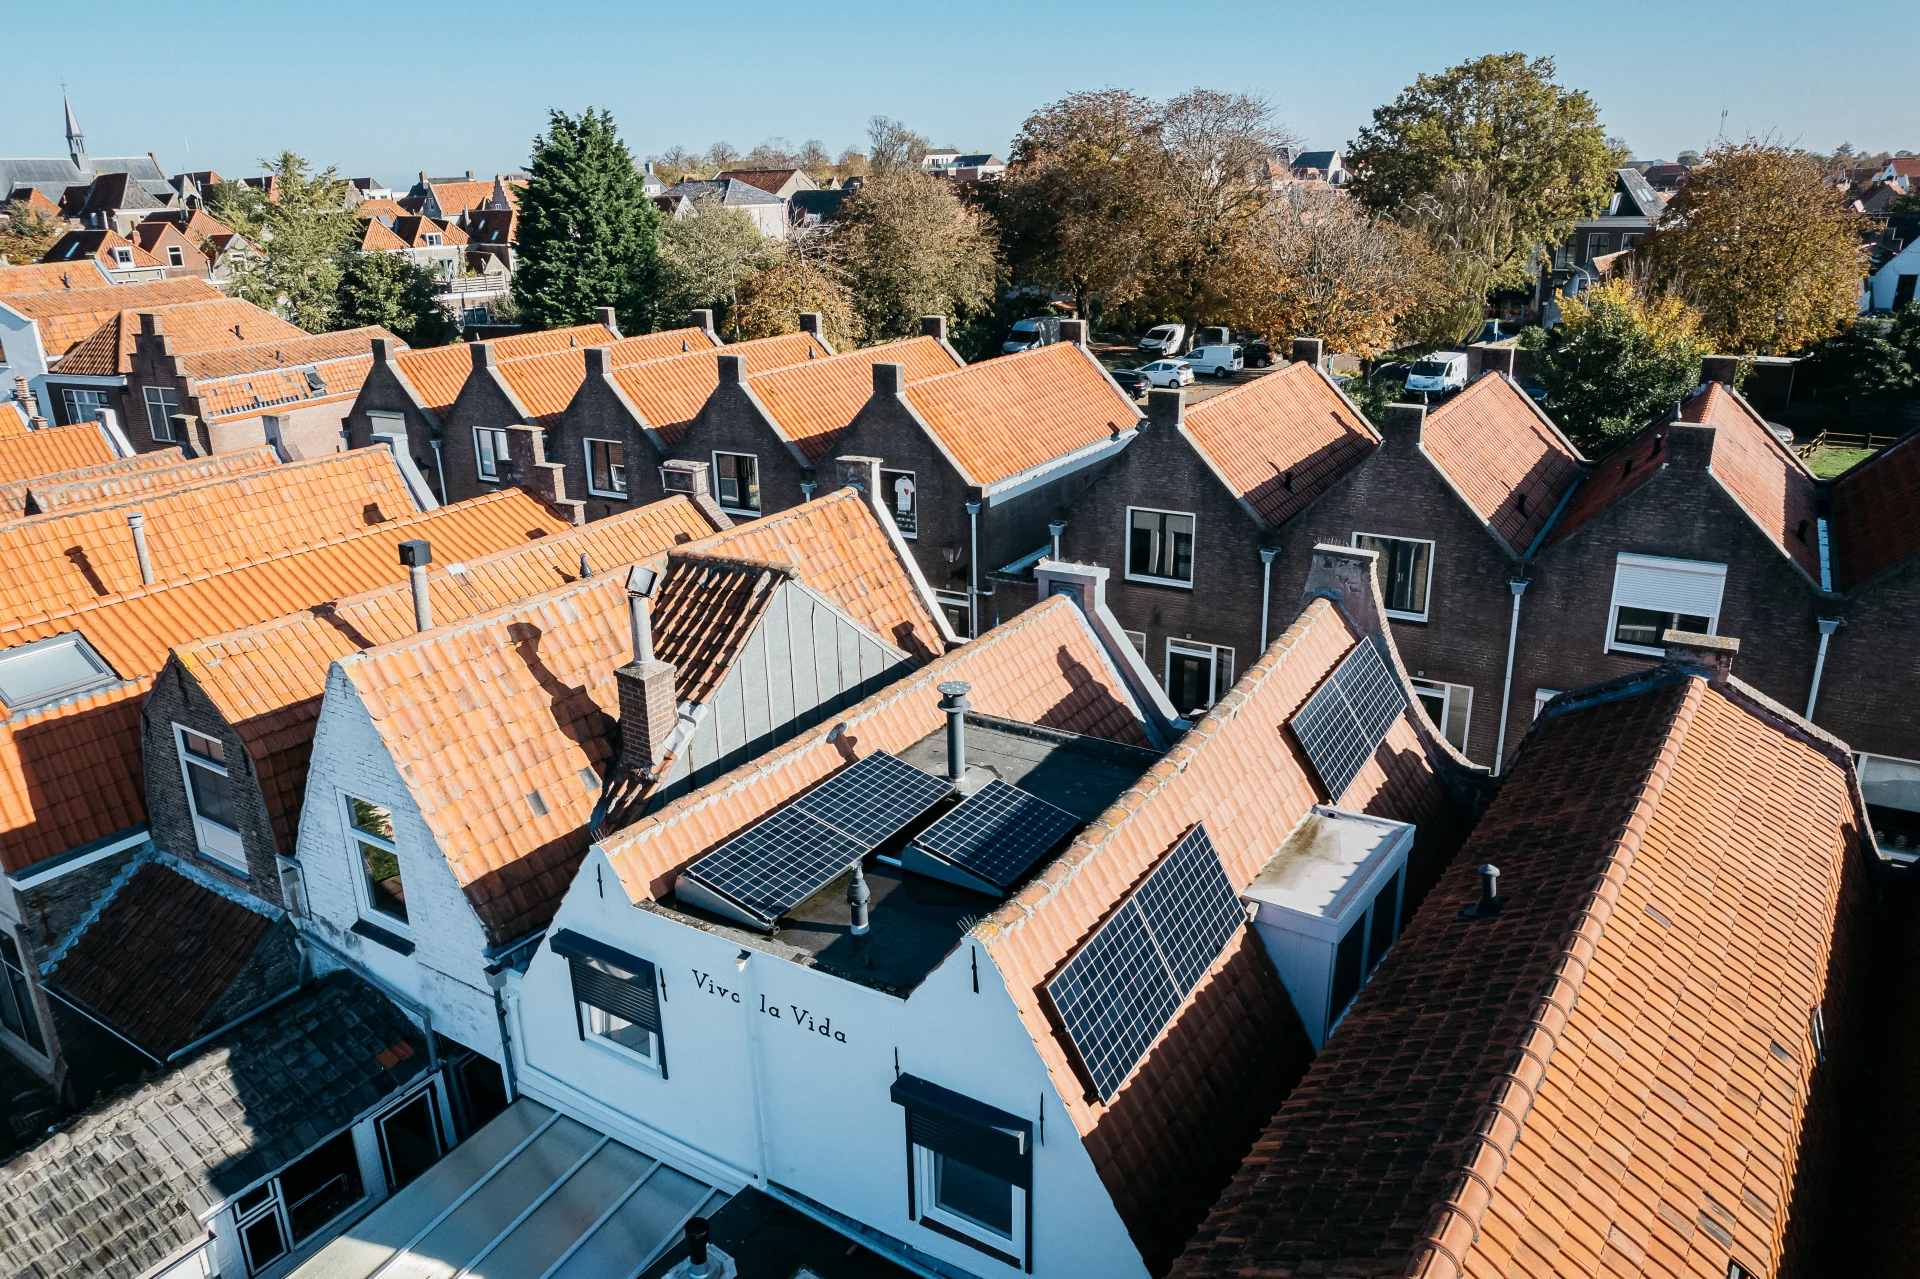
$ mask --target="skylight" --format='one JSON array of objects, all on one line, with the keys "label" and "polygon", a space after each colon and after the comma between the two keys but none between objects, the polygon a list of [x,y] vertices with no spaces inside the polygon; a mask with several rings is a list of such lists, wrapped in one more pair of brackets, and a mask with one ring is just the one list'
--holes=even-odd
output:
[{"label": "skylight", "polygon": [[67,633],[0,651],[0,703],[14,713],[37,709],[74,695],[118,683],[116,674],[79,633]]}]

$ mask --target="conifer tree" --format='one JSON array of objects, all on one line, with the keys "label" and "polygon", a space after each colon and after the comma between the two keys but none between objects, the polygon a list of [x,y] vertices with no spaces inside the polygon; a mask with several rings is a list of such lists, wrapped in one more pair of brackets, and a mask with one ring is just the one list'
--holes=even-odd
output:
[{"label": "conifer tree", "polygon": [[616,130],[610,112],[591,109],[576,117],[554,109],[547,132],[535,140],[529,168],[530,180],[519,200],[517,260],[513,283],[514,298],[526,323],[535,329],[590,323],[596,306],[614,306],[622,333],[637,334],[655,329],[660,214],[644,190],[642,175]]}]

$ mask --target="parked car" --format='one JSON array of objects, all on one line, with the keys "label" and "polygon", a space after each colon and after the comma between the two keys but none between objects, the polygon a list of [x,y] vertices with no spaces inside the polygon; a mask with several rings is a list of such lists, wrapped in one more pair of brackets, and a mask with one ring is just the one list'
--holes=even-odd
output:
[{"label": "parked car", "polygon": [[1245,341],[1242,345],[1244,366],[1248,368],[1262,368],[1271,366],[1274,362],[1274,356],[1271,344],[1264,339],[1255,338]]},{"label": "parked car", "polygon": [[1146,373],[1140,369],[1120,369],[1112,371],[1111,376],[1123,391],[1136,398],[1143,397],[1153,384]]},{"label": "parked car", "polygon": [[1039,316],[1019,320],[1012,327],[1002,346],[1003,353],[1013,353],[1059,342],[1061,338],[1061,320],[1055,316]]},{"label": "parked car", "polygon": [[1192,367],[1184,360],[1167,359],[1154,361],[1142,367],[1139,372],[1146,377],[1149,385],[1156,387],[1182,387],[1192,384],[1195,379]]},{"label": "parked car", "polygon": [[1548,402],[1549,392],[1545,383],[1536,378],[1523,384],[1522,389],[1535,403],[1544,405]]},{"label": "parked car", "polygon": [[1233,372],[1241,370],[1244,366],[1243,348],[1233,345],[1211,345],[1196,348],[1184,358],[1197,375],[1204,373],[1223,379]]},{"label": "parked car", "polygon": [[1467,382],[1467,356],[1461,352],[1444,351],[1435,353],[1413,364],[1406,379],[1406,391],[1442,394],[1464,388]]},{"label": "parked car", "polygon": [[1186,331],[1184,324],[1172,323],[1153,327],[1139,340],[1138,349],[1166,356],[1175,356],[1179,354],[1185,341]]}]

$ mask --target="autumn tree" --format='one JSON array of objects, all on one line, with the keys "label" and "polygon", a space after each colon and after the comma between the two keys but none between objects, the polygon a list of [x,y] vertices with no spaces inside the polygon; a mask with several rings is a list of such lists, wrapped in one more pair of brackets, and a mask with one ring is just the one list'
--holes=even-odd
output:
[{"label": "autumn tree", "polygon": [[0,260],[16,265],[38,262],[65,231],[61,222],[32,207],[26,199],[17,199],[0,209]]},{"label": "autumn tree", "polygon": [[739,290],[738,305],[733,314],[736,335],[741,338],[771,337],[799,331],[799,317],[808,311],[821,314],[825,340],[837,351],[851,350],[860,344],[861,331],[852,293],[838,277],[837,270],[825,255],[810,251],[805,242],[789,242],[772,262],[745,282]]},{"label": "autumn tree", "polygon": [[872,172],[878,175],[893,170],[922,171],[924,158],[930,146],[929,140],[899,122],[886,116],[876,115],[870,119],[868,128],[869,140],[868,163]]},{"label": "autumn tree", "polygon": [[889,163],[875,172],[842,204],[832,238],[832,254],[849,290],[857,323],[870,341],[916,336],[923,314],[962,316],[990,304],[998,276],[997,243],[991,223],[956,197],[952,184],[901,163]]},{"label": "autumn tree", "polygon": [[630,152],[619,137],[610,112],[589,110],[577,117],[553,110],[547,132],[535,139],[529,168],[530,180],[519,196],[517,259],[512,292],[526,322],[538,329],[591,322],[596,306],[614,306],[622,332],[633,334],[652,331],[658,313],[655,298],[660,217]]},{"label": "autumn tree", "polygon": [[1676,296],[1647,293],[1634,279],[1611,279],[1562,302],[1562,319],[1552,330],[1528,329],[1522,339],[1534,355],[1537,374],[1547,388],[1553,415],[1567,433],[1591,452],[1637,430],[1691,392],[1698,382],[1701,360],[1711,349],[1701,334],[1700,316]]},{"label": "autumn tree", "polygon": [[273,195],[251,203],[254,226],[245,234],[261,251],[236,269],[228,284],[229,292],[277,313],[310,332],[325,332],[339,327],[339,298],[346,259],[354,244],[356,222],[346,210],[347,185],[332,166],[316,173],[301,156],[286,150],[273,161],[263,162]]},{"label": "autumn tree", "polygon": [[662,314],[679,315],[696,308],[733,308],[738,288],[772,260],[771,248],[754,219],[741,210],[723,207],[715,196],[705,196],[695,201],[690,214],[665,221],[660,233],[657,302]]},{"label": "autumn tree", "polygon": [[1841,330],[1856,315],[1864,258],[1859,236],[1860,216],[1845,207],[1826,183],[1815,157],[1770,140],[1719,144],[1683,184],[1636,253],[1656,286],[1674,290],[1700,313],[1707,339],[1728,353],[1795,353]]},{"label": "autumn tree", "polygon": [[1483,325],[1487,296],[1501,277],[1500,263],[1510,260],[1516,250],[1517,226],[1515,206],[1485,170],[1461,170],[1442,182],[1438,188],[1401,205],[1395,220],[1423,240],[1431,255],[1420,265],[1416,301],[1401,322],[1402,335],[1410,341],[1439,346],[1454,345],[1472,336]]}]

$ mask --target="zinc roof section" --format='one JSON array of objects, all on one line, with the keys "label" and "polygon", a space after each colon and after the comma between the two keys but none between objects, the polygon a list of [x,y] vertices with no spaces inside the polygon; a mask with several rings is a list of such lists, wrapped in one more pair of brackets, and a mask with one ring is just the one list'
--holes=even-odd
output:
[{"label": "zinc roof section", "polygon": [[1524,555],[1551,518],[1563,496],[1582,476],[1582,458],[1572,444],[1542,415],[1529,396],[1505,376],[1496,373],[1480,376],[1460,393],[1425,415],[1421,447],[1514,555]]},{"label": "zinc roof section", "polygon": [[413,515],[416,507],[388,449],[375,447],[216,478],[186,487],[0,523],[0,560],[11,567],[0,587],[0,636],[30,619],[58,615],[103,598],[140,589],[143,580],[128,516],[141,512],[155,583],[167,584],[319,544]]},{"label": "zinc roof section", "polygon": [[[551,425],[579,391],[585,379],[584,347],[594,344],[582,343],[581,349],[570,349],[498,362],[499,374],[528,413],[541,425]],[[717,344],[712,334],[703,329],[685,328],[617,340],[608,346],[610,366],[617,369],[686,353],[712,350]]]},{"label": "zinc roof section", "polygon": [[[53,487],[151,470],[165,470],[187,462],[183,449],[172,447],[63,471],[53,472],[0,484],[0,516],[9,519],[22,515],[29,493],[36,487]],[[13,438],[0,431],[0,438]],[[20,439],[28,433],[23,430]]]},{"label": "zinc roof section", "polygon": [[[442,420],[458,396],[472,367],[472,353],[465,342],[409,351],[395,355],[395,364],[429,411]],[[616,340],[613,331],[598,323],[510,336],[491,341],[496,361],[607,343]]]},{"label": "zinc roof section", "polygon": [[0,722],[0,863],[11,872],[146,821],[140,735],[140,704],[170,648],[209,633],[227,631],[395,580],[401,573],[396,556],[399,541],[425,537],[449,559],[477,556],[570,527],[564,519],[521,490],[510,490],[397,520],[331,542],[166,586],[145,588],[0,634],[6,647],[77,630],[126,683],[86,697]]},{"label": "zinc roof section", "polygon": [[[1866,873],[1848,768],[1706,681],[1676,673],[1543,716],[1449,875],[1408,925],[1174,1269],[1175,1276],[1419,1275],[1570,1279],[1604,1273],[1722,1276],[1736,1260],[1748,1274],[1776,1275],[1794,1219],[1814,1064],[1809,1011],[1842,995],[1828,982],[1840,917],[1863,909]],[[1503,910],[1491,918],[1460,918],[1481,892],[1472,865],[1498,864]]]},{"label": "zinc roof section", "polygon": [[121,310],[163,306],[222,297],[219,290],[202,278],[190,277],[135,282],[115,287],[110,293],[94,289],[56,290],[0,296],[0,303],[36,321],[41,345],[49,358],[57,358],[97,330],[101,324]]},{"label": "zinc roof section", "polygon": [[0,483],[11,484],[47,475],[114,461],[115,454],[99,427],[93,423],[78,423],[70,426],[50,428],[11,436],[0,436]]},{"label": "zinc roof section", "polygon": [[1814,479],[1799,458],[1777,440],[1745,401],[1724,384],[1713,382],[1683,406],[1682,420],[1715,426],[1712,473],[1771,538],[1788,555],[1818,584],[1821,578]]},{"label": "zinc roof section", "polygon": [[750,387],[784,436],[795,444],[810,464],[824,457],[872,394],[871,366],[884,360],[903,363],[905,381],[918,381],[963,367],[942,343],[928,336],[868,347],[793,365],[750,380]]},{"label": "zinc roof section", "polygon": [[96,259],[86,259],[72,262],[44,263],[0,266],[0,295],[7,295],[58,290],[71,291],[127,287],[117,284]]},{"label": "zinc roof section", "polygon": [[699,350],[614,369],[615,382],[651,428],[669,445],[679,442],[686,427],[718,386],[718,352],[742,355],[749,379],[812,358],[821,358],[830,354],[811,334],[797,333],[733,343],[723,348]]},{"label": "zinc roof section", "polygon": [[215,349],[305,339],[305,331],[239,298],[220,298],[165,306],[120,310],[60,358],[54,371],[68,375],[109,376],[128,374],[143,313],[156,312],[174,355],[191,355]]},{"label": "zinc roof section", "polygon": [[[176,645],[176,657],[247,745],[281,852],[293,854],[314,732],[330,662],[368,647],[400,640],[415,632],[410,586],[401,579],[374,589],[237,630]],[[446,625],[576,581],[582,554],[594,572],[624,578],[624,568],[711,533],[713,527],[689,499],[678,496],[580,527],[561,530],[466,561],[452,560],[437,542],[428,586],[436,621]]]},{"label": "zinc roof section", "polygon": [[1183,431],[1233,491],[1245,501],[1269,527],[1278,526],[1302,511],[1380,445],[1379,435],[1359,412],[1352,408],[1313,364],[1296,362],[1193,406],[1185,411]]},{"label": "zinc roof section", "polygon": [[1920,554],[1920,449],[1920,435],[1912,435],[1846,472],[1833,486],[1831,507],[1832,543],[1836,589],[1852,589],[1886,568]]},{"label": "zinc roof section", "polygon": [[30,481],[22,495],[30,494],[39,514],[66,512],[103,503],[114,503],[193,485],[211,479],[263,470],[280,464],[272,447],[262,445],[207,457],[184,459],[177,448],[138,456],[173,462],[134,468],[110,464],[98,469],[101,474],[89,475],[82,471]]},{"label": "zinc roof section", "polygon": [[1092,356],[1075,344],[1064,342],[993,359],[905,386],[904,396],[974,485],[988,486],[1133,428],[1142,414],[1105,374]]}]

